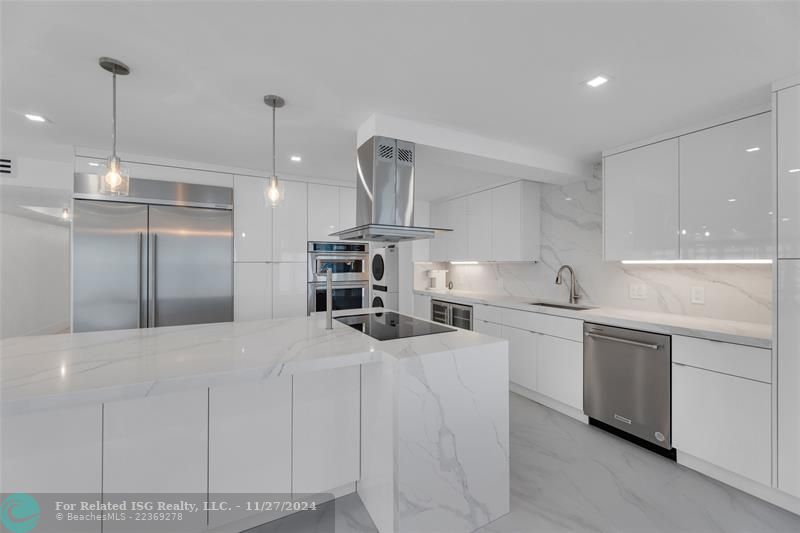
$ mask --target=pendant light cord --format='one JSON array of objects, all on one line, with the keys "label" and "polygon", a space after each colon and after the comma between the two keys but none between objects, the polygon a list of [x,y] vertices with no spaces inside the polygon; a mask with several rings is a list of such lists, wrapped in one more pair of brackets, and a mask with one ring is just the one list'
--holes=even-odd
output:
[{"label": "pendant light cord", "polygon": [[116,80],[117,76],[115,67],[112,73],[112,157],[115,158],[116,156],[116,90]]},{"label": "pendant light cord", "polygon": [[276,176],[276,124],[275,126],[276,119],[276,106],[272,106],[272,146],[273,152],[272,156],[273,162],[273,176]]}]

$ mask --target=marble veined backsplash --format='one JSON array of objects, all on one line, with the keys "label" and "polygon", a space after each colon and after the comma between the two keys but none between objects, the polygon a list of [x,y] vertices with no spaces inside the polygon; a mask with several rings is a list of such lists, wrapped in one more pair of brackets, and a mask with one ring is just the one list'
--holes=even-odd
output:
[{"label": "marble veined backsplash", "polygon": [[[630,265],[602,261],[602,182],[598,179],[563,186],[543,185],[541,201],[541,260],[537,263],[484,263],[476,265],[462,265],[419,263],[415,265],[415,287],[425,286],[424,271],[433,268],[446,268],[454,289],[484,293],[568,301],[568,285],[556,286],[554,282],[557,269],[563,264],[570,264],[575,269],[583,303],[598,306],[608,306],[722,319],[768,323],[772,320],[772,265]],[[692,303],[692,289],[700,286],[704,292],[705,304]],[[630,299],[631,285],[644,286],[645,299]]]}]

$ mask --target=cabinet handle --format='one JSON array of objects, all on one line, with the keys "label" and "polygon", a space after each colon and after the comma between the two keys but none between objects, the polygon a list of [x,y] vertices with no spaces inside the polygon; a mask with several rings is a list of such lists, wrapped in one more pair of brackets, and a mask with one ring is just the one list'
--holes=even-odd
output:
[{"label": "cabinet handle", "polygon": [[586,333],[587,336],[599,339],[608,341],[621,343],[654,350],[658,350],[661,346],[658,344],[653,344],[609,336],[593,333]]}]

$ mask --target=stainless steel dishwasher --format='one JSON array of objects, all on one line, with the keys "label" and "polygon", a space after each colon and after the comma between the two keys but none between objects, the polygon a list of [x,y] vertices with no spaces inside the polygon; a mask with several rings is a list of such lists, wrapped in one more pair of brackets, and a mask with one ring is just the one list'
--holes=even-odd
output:
[{"label": "stainless steel dishwasher", "polygon": [[672,450],[671,441],[671,336],[589,323],[584,323],[584,413],[597,425],[633,436],[645,442],[638,442],[648,447],[654,446],[667,451]]}]

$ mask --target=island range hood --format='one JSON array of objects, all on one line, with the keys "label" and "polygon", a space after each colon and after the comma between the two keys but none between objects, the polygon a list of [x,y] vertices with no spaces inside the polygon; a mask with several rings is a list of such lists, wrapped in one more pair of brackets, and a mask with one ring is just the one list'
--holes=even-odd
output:
[{"label": "island range hood", "polygon": [[392,242],[434,238],[437,231],[453,231],[449,229],[414,226],[415,143],[385,137],[375,136],[363,143],[357,150],[357,178],[356,227],[330,234],[344,240],[354,240]]}]

